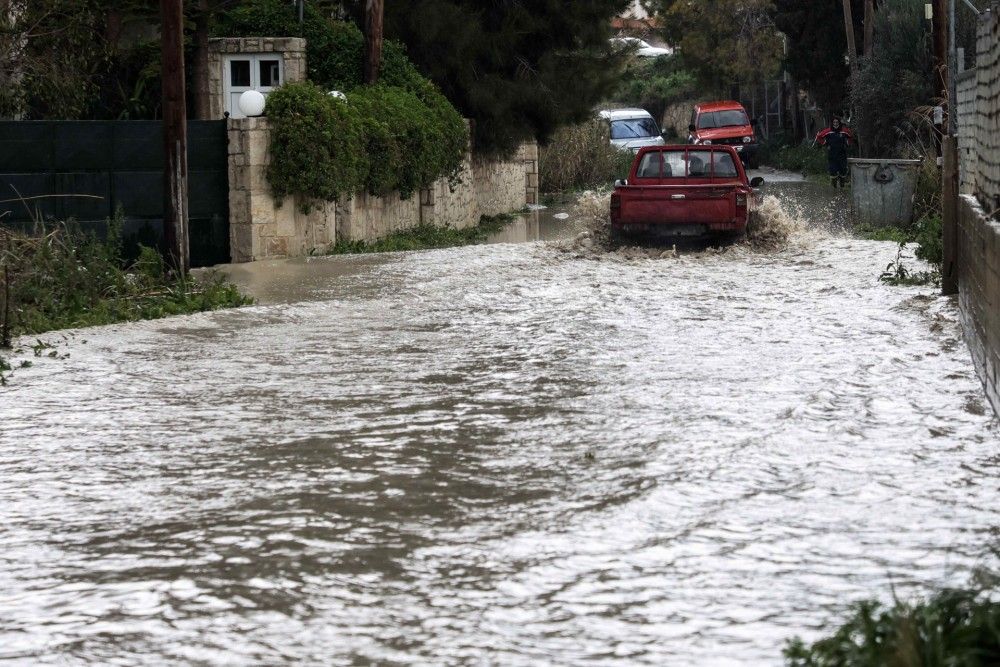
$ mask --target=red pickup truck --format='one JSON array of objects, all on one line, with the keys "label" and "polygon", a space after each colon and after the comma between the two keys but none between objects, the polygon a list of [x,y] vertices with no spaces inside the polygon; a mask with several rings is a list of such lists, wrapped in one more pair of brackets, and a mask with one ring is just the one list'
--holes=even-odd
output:
[{"label": "red pickup truck", "polygon": [[626,235],[643,235],[663,237],[738,237],[744,234],[748,223],[757,208],[757,197],[754,190],[765,182],[759,177],[749,180],[737,153],[732,146],[711,146],[676,145],[647,147],[640,149],[632,165],[628,179],[616,182],[611,199],[611,234],[613,239],[619,239]]}]

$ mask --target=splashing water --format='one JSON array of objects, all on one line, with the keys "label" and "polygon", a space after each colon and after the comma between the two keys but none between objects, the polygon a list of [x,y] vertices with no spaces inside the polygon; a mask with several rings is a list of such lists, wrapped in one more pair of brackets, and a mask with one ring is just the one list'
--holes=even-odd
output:
[{"label": "splashing water", "polygon": [[[714,255],[730,253],[741,254],[747,251],[772,253],[781,251],[793,246],[804,246],[829,236],[829,231],[809,225],[801,205],[789,199],[773,195],[766,195],[749,223],[745,237],[731,246],[722,248],[711,246],[702,249],[697,253]],[[678,257],[677,246],[641,246],[633,244],[619,245],[612,242],[610,231],[610,192],[590,191],[583,193],[572,210],[570,217],[577,235],[570,240],[554,242],[553,247],[564,253],[572,253],[579,257],[605,255],[610,255],[626,259],[662,259]]]},{"label": "splashing water", "polygon": [[750,222],[743,243],[753,250],[768,252],[779,251],[786,248],[792,240],[806,236],[808,228],[799,207],[786,204],[783,200],[774,195],[766,195]]}]

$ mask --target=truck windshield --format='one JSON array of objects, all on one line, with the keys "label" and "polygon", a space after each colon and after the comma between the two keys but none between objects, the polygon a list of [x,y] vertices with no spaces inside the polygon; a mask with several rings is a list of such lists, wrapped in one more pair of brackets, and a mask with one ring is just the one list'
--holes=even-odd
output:
[{"label": "truck windshield", "polygon": [[724,111],[710,112],[702,113],[698,118],[698,129],[708,129],[737,126],[746,126],[750,124],[746,114],[743,110],[726,110]]},{"label": "truck windshield", "polygon": [[659,130],[655,121],[651,118],[635,118],[629,119],[616,120],[611,122],[611,139],[629,139],[654,137],[659,135]]}]

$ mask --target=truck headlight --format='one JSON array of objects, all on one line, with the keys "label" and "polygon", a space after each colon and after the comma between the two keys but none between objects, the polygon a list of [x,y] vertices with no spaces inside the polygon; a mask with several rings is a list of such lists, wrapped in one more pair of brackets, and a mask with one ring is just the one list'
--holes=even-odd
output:
[{"label": "truck headlight", "polygon": [[748,136],[744,137],[743,138],[743,143],[748,144],[752,142],[752,137]]},{"label": "truck headlight", "polygon": [[706,139],[701,142],[704,145],[710,145],[712,144],[712,140],[708,139]]}]

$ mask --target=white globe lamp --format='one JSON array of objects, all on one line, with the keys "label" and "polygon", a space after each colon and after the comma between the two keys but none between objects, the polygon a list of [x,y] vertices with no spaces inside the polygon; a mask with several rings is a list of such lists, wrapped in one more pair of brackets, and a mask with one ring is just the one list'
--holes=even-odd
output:
[{"label": "white globe lamp", "polygon": [[328,95],[336,99],[342,100],[346,100],[347,96],[341,91],[333,90],[334,91],[329,91]]},{"label": "white globe lamp", "polygon": [[250,90],[241,94],[238,103],[241,112],[248,117],[255,117],[263,115],[266,101],[264,95],[258,91]]}]

